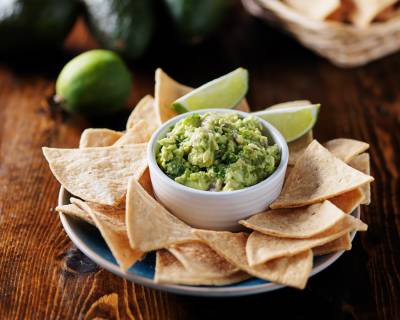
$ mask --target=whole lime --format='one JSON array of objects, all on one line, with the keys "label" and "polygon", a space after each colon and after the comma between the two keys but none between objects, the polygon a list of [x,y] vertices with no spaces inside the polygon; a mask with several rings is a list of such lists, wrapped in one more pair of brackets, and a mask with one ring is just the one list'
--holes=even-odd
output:
[{"label": "whole lime", "polygon": [[131,77],[129,71],[123,61],[116,53],[106,50],[91,50],[79,55],[66,64],[59,75],[56,84],[56,100],[60,102],[63,109],[69,112],[76,112],[94,115],[102,115],[112,113],[124,107],[131,90]]}]

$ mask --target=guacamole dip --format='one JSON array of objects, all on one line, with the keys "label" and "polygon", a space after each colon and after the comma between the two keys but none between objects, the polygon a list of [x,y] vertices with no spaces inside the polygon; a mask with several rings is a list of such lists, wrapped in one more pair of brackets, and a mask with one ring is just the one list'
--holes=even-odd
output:
[{"label": "guacamole dip", "polygon": [[269,143],[268,138],[262,134],[263,126],[257,118],[252,116],[243,118],[238,113],[207,113],[203,114],[193,113],[173,126],[163,139],[159,140],[160,148],[156,156],[157,162],[161,169],[171,178],[179,183],[195,189],[215,191],[229,191],[241,189],[258,183],[273,173],[280,161],[280,153],[277,145]]}]

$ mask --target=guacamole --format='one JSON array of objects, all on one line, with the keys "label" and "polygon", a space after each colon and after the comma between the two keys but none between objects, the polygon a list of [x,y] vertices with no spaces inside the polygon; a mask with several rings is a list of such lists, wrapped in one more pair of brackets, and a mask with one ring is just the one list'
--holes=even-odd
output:
[{"label": "guacamole", "polygon": [[274,172],[280,161],[280,154],[278,146],[269,142],[267,137],[262,134],[263,127],[258,118],[252,116],[243,118],[238,113],[207,113],[203,114],[193,113],[175,124],[163,139],[158,140],[160,148],[156,155],[157,162],[161,169],[171,178],[179,183],[195,189],[214,191],[232,191],[254,185],[263,180]]}]

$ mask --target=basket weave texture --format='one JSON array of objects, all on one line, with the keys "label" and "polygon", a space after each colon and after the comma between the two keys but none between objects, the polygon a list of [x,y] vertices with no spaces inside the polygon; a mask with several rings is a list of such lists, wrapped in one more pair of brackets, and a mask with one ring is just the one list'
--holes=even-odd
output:
[{"label": "basket weave texture", "polygon": [[295,37],[303,45],[329,60],[334,64],[343,67],[352,67],[359,66],[392,53],[400,49],[400,15],[397,16],[385,22],[374,23],[364,29],[338,22],[332,21],[322,21],[311,19],[300,14],[281,1],[277,0],[242,0],[243,5],[248,12],[286,31]]}]

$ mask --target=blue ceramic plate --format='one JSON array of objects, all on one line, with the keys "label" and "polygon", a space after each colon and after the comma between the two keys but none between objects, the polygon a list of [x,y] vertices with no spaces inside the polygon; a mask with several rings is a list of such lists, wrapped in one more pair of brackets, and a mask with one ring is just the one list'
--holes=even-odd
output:
[{"label": "blue ceramic plate", "polygon": [[[197,296],[218,297],[242,296],[271,291],[281,288],[285,286],[265,281],[257,278],[253,278],[236,284],[224,286],[192,286],[180,285],[158,284],[153,281],[155,266],[155,256],[153,253],[147,255],[145,259],[137,263],[126,272],[121,271],[106,244],[99,233],[96,228],[86,223],[60,213],[61,222],[66,232],[75,245],[87,256],[96,263],[105,269],[117,275],[142,285],[153,288],[180,294]],[[343,253],[343,251],[314,258],[314,266],[310,276],[317,274],[335,262]],[[69,204],[70,194],[61,186],[58,202],[59,205]],[[360,218],[360,208],[357,208],[352,214],[356,217]],[[352,231],[351,238],[353,239],[356,233]]]}]

